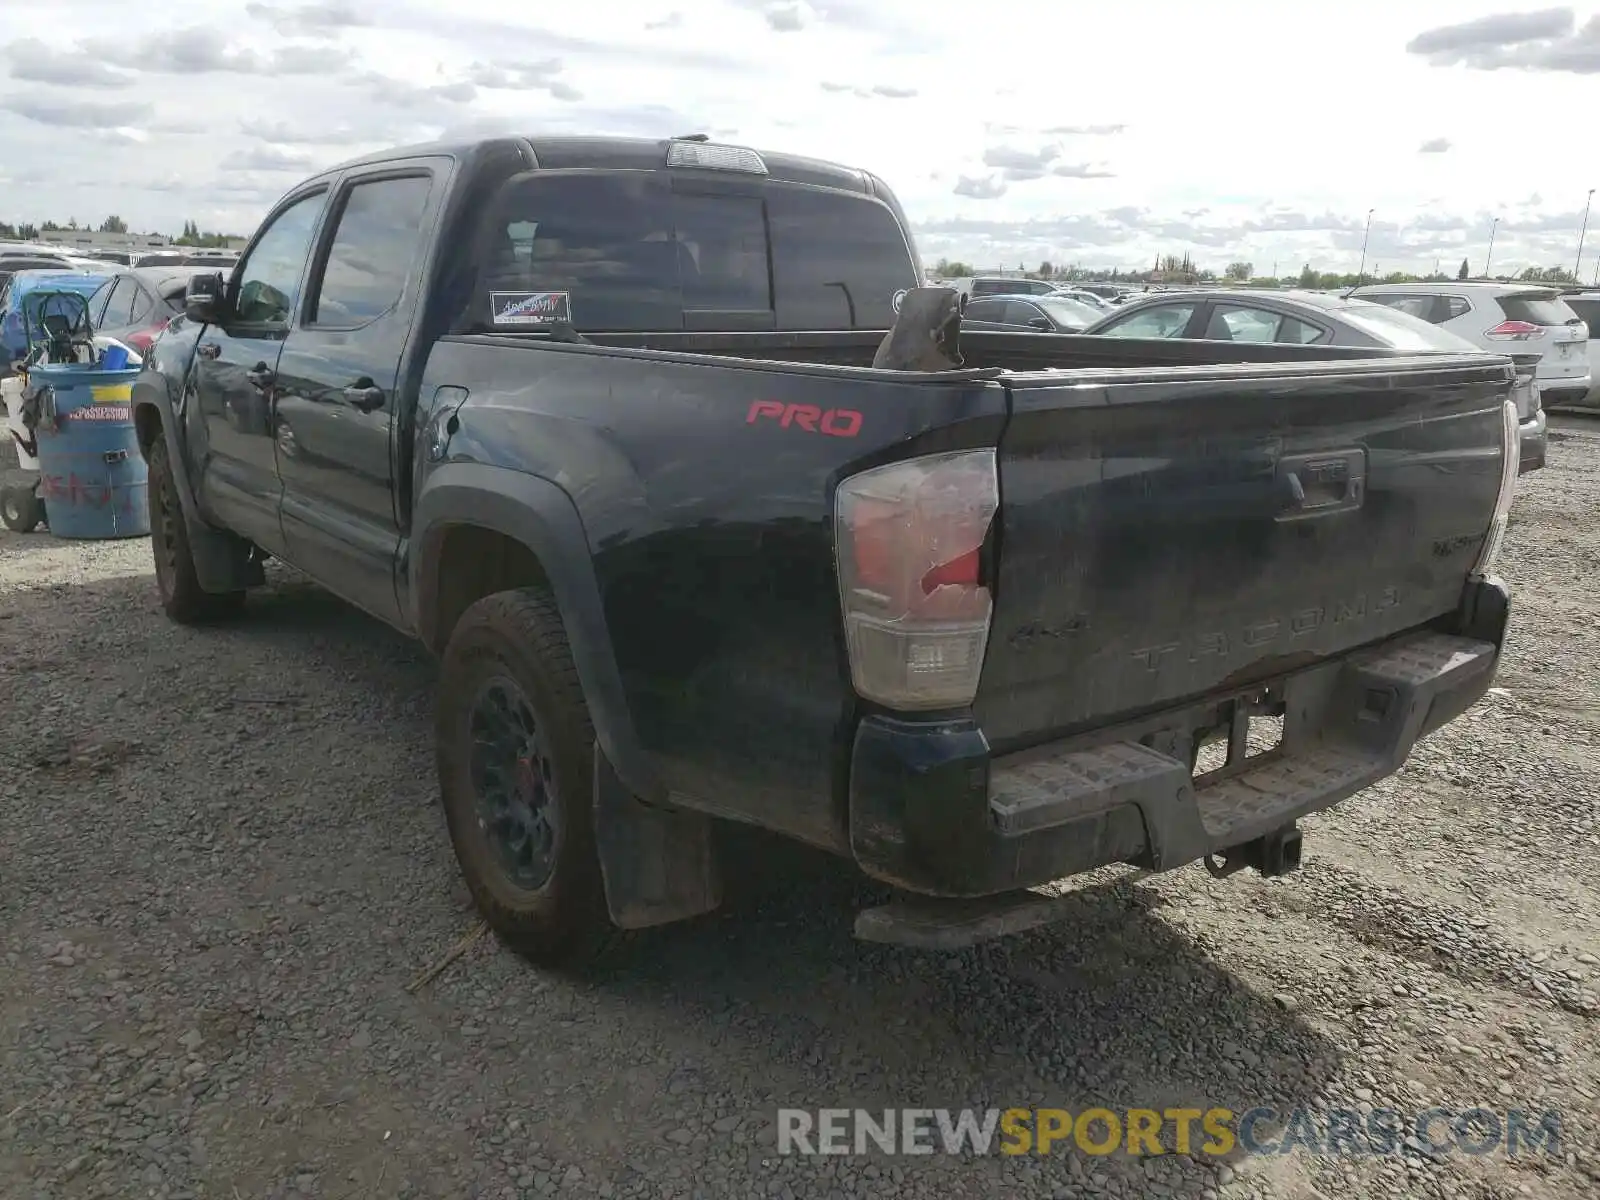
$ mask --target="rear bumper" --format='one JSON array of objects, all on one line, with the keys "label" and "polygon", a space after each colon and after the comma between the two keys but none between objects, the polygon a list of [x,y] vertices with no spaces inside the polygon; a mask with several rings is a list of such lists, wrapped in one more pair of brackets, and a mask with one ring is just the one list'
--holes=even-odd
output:
[{"label": "rear bumper", "polygon": [[1550,389],[1541,389],[1541,401],[1548,409],[1578,409],[1586,411],[1593,411],[1600,408],[1600,389],[1569,390],[1559,387]]},{"label": "rear bumper", "polygon": [[1542,409],[1532,417],[1520,423],[1520,464],[1519,473],[1523,473],[1546,466],[1548,440],[1546,415]]},{"label": "rear bumper", "polygon": [[1400,769],[1416,741],[1459,716],[1490,687],[1504,638],[1510,598],[1504,584],[1495,579],[1471,582],[1451,632],[1415,631],[1273,682],[1287,706],[1281,748],[1193,786],[1190,763],[1196,732],[1226,720],[1235,697],[1220,697],[1078,738],[995,759],[974,720],[907,721],[876,715],[863,720],[854,738],[850,782],[851,843],[854,856],[865,873],[910,891],[935,896],[986,896],[1030,887],[1118,862],[1164,871],[1245,844],[1308,814],[1325,809]]},{"label": "rear bumper", "polygon": [[1593,386],[1592,367],[1579,373],[1560,376],[1539,374],[1539,385],[1542,401],[1547,407],[1580,403],[1588,396]]}]

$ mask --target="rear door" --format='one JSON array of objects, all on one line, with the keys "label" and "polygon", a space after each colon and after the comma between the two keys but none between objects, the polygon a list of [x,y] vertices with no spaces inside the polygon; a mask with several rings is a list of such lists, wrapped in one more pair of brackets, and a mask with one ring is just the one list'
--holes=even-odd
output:
[{"label": "rear door", "polygon": [[1062,373],[1011,376],[1012,412],[999,447],[1001,510],[994,615],[976,711],[997,753],[1226,688],[1242,688],[1453,612],[1493,514],[1501,469],[1502,405],[1511,387],[1504,362],[1441,356],[1336,365],[1326,362]]}]

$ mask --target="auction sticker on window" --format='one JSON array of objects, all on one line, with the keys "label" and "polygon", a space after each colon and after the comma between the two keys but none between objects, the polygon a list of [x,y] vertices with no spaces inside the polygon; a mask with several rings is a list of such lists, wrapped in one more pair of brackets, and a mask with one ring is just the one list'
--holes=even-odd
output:
[{"label": "auction sticker on window", "polygon": [[538,327],[571,322],[569,292],[496,292],[491,292],[491,322],[496,326]]}]

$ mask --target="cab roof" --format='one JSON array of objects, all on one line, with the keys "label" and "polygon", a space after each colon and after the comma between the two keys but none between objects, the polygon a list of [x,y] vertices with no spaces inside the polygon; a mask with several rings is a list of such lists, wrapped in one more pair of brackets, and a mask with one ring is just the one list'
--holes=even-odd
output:
[{"label": "cab roof", "polygon": [[[530,169],[570,169],[649,170],[665,168],[668,147],[675,141],[700,139],[655,139],[612,136],[510,137],[446,141],[416,144],[380,151],[343,162],[320,173],[319,177],[335,175],[349,169],[409,158],[437,156],[465,159],[484,147],[499,144],[520,144],[531,156]],[[871,175],[862,170],[812,158],[757,149],[767,168],[767,178],[782,182],[808,184],[871,195],[875,193]]]}]

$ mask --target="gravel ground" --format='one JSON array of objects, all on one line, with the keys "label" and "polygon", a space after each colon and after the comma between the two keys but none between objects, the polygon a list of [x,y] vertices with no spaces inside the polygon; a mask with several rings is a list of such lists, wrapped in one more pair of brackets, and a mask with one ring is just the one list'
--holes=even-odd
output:
[{"label": "gravel ground", "polygon": [[[73,544],[0,532],[0,680],[7,735],[0,750],[0,1193],[8,1197],[983,1197],[1540,1197],[1592,1197],[1600,1185],[1597,1025],[1600,796],[1600,528],[1600,423],[1558,421],[1551,467],[1525,480],[1504,567],[1518,594],[1510,657],[1490,698],[1421,748],[1404,773],[1307,825],[1305,869],[1282,881],[1242,874],[1219,883],[1197,867],[1142,881],[1096,877],[1075,892],[1082,919],[948,958],[854,943],[847,919],[867,890],[835,865],[752,836],[723,913],[646,939],[622,970],[586,984],[539,974],[483,937],[429,983],[410,985],[476,927],[437,812],[430,746],[431,662],[400,637],[284,572],[230,628],[181,631],[158,614],[146,543]],[[1217,1163],[1164,1157],[798,1158],[772,1150],[777,1107],[1092,1104],[1130,1106],[1558,1107],[1564,1124],[1560,1155],[1276,1156]]]}]

